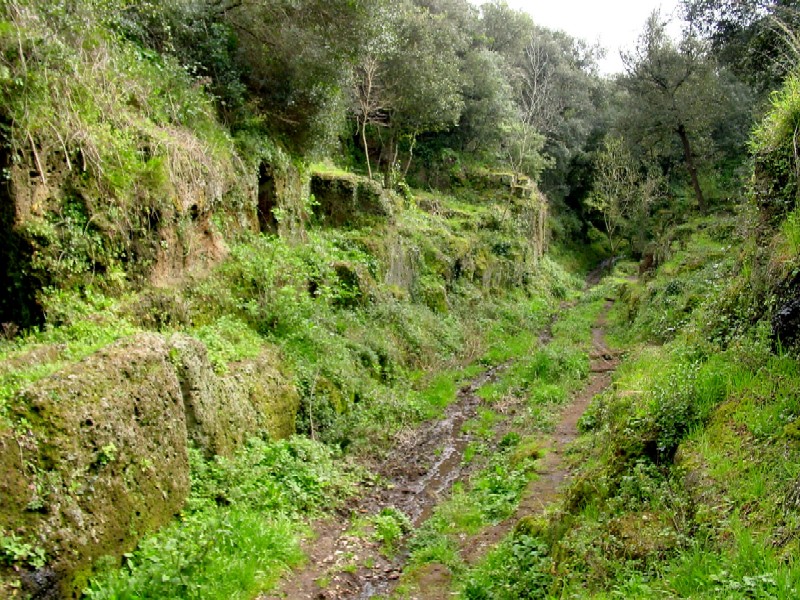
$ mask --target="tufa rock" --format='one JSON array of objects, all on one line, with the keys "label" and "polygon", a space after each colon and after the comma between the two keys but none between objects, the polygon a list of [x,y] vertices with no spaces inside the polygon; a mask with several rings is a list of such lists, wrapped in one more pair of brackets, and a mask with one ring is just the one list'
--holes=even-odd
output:
[{"label": "tufa rock", "polygon": [[232,365],[226,375],[219,376],[215,373],[207,355],[206,347],[198,340],[184,335],[176,334],[169,339],[171,359],[176,368],[184,404],[188,438],[208,456],[217,454],[229,456],[250,437],[266,432],[273,438],[289,437],[295,430],[295,418],[299,405],[299,397],[292,382],[279,368],[279,358],[272,350],[266,350],[256,359]]},{"label": "tufa rock", "polygon": [[[123,340],[26,388],[12,403],[11,414],[13,428],[0,426],[0,532],[13,532],[22,539],[45,550],[48,563],[46,572],[17,573],[31,597],[74,597],[85,586],[94,561],[103,556],[119,556],[133,548],[142,536],[166,524],[181,510],[190,491],[188,448],[192,442],[209,454],[231,455],[248,437],[265,434],[278,438],[293,434],[299,401],[293,382],[279,367],[279,356],[267,347],[258,358],[229,366],[226,374],[215,374],[202,342],[177,333],[168,340],[149,332]],[[0,593],[5,583],[0,575]]]},{"label": "tufa rock", "polygon": [[358,224],[366,217],[391,219],[394,210],[388,196],[380,184],[363,177],[349,174],[314,173],[311,175],[310,190],[318,206],[315,210],[315,216],[329,226],[342,226]]},{"label": "tufa rock", "polygon": [[[14,411],[18,425],[11,443],[6,432],[1,449],[7,479],[12,481],[0,515],[0,528],[15,530],[44,547],[57,578],[49,577],[42,581],[57,582],[66,597],[85,584],[82,574],[97,557],[131,550],[141,535],[167,523],[181,509],[189,491],[189,472],[184,411],[180,385],[168,357],[168,348],[162,336],[143,334],[114,345],[31,386],[18,397]],[[16,465],[8,456],[9,451],[19,453]]]}]

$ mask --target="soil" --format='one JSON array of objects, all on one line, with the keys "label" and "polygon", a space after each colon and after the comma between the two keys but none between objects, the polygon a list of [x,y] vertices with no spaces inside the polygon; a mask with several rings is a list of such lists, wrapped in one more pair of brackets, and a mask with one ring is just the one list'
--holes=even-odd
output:
[{"label": "soil", "polygon": [[475,393],[482,386],[494,380],[507,364],[489,369],[459,390],[456,401],[447,408],[443,417],[401,437],[385,460],[375,469],[384,483],[356,499],[337,517],[316,523],[313,537],[303,544],[308,560],[306,567],[285,579],[277,592],[261,599],[364,599],[386,594],[400,577],[405,557],[402,553],[387,557],[379,544],[352,533],[352,516],[377,516],[385,507],[393,507],[406,514],[415,527],[424,521],[457,480],[466,478],[473,466],[463,464],[463,453],[473,436],[463,430],[464,423],[477,416],[481,400]]},{"label": "soil", "polygon": [[[352,516],[378,515],[384,507],[394,507],[406,514],[415,527],[423,522],[456,481],[466,479],[476,466],[463,463],[463,453],[472,437],[463,431],[463,424],[476,416],[481,401],[475,392],[483,385],[494,380],[507,364],[488,370],[460,390],[455,402],[446,409],[444,417],[405,434],[377,470],[384,483],[367,491],[337,516],[315,524],[313,537],[303,544],[309,561],[304,568],[287,576],[276,592],[259,600],[298,599],[366,599],[390,594],[400,577],[406,557],[402,552],[388,557],[378,543],[352,533]],[[468,563],[474,563],[508,534],[521,517],[540,514],[558,498],[561,489],[571,474],[565,459],[565,452],[578,435],[577,423],[593,397],[611,384],[611,374],[618,364],[618,358],[607,347],[604,336],[605,318],[613,303],[608,301],[592,332],[591,375],[587,384],[563,410],[553,431],[542,439],[544,454],[537,469],[539,477],[530,483],[516,512],[505,521],[461,542],[462,555]],[[432,564],[420,569],[414,576],[418,591],[412,598],[431,600],[450,598],[450,572],[445,566]],[[586,277],[588,287],[598,282],[605,265]],[[542,343],[547,343],[551,337],[548,329],[539,336]],[[509,407],[509,414],[515,413],[514,407]]]}]

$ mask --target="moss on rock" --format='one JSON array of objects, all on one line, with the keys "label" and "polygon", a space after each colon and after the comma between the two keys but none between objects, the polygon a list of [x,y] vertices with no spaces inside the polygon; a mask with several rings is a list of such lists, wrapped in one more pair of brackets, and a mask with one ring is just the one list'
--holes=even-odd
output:
[{"label": "moss on rock", "polygon": [[310,190],[318,206],[315,211],[316,217],[327,225],[334,226],[354,225],[368,218],[391,218],[394,211],[388,195],[378,183],[365,178],[350,174],[330,173],[313,173],[311,177]]},{"label": "moss on rock", "polygon": [[12,529],[45,548],[51,565],[60,576],[62,594],[69,595],[84,584],[81,575],[95,558],[131,549],[140,535],[164,524],[181,509],[189,490],[186,429],[179,383],[168,358],[168,348],[162,336],[143,334],[114,345],[29,387],[16,400],[13,442],[6,440],[0,449],[11,489],[8,503],[0,514],[0,528]]},{"label": "moss on rock", "polygon": [[294,418],[300,402],[292,381],[279,369],[280,362],[275,352],[265,349],[257,359],[233,365],[227,375],[221,376],[215,374],[204,345],[199,341],[184,335],[174,335],[170,340],[171,358],[176,368],[184,401],[188,438],[209,456],[218,454],[229,456],[251,436],[267,432],[273,438],[286,437],[294,432]]},{"label": "moss on rock", "polygon": [[108,555],[117,556],[135,546],[141,536],[165,524],[182,509],[189,492],[188,444],[193,442],[210,454],[229,455],[250,436],[267,433],[276,438],[293,434],[299,401],[293,380],[281,370],[280,356],[267,347],[257,358],[230,366],[226,375],[215,374],[202,342],[177,333],[168,340],[158,334],[141,334],[115,344],[28,387],[15,398],[10,415],[15,426],[0,431],[0,466],[4,475],[1,485],[0,532],[11,532],[46,551],[49,568],[56,576],[23,578],[29,586],[50,585],[51,591],[30,588],[32,594],[50,593],[68,597],[81,589],[95,559]]}]

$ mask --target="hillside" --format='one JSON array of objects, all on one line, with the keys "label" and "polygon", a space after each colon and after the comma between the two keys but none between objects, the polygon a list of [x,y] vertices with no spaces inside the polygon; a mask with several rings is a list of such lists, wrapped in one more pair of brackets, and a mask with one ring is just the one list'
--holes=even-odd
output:
[{"label": "hillside", "polygon": [[800,480],[800,361],[800,229],[797,157],[800,87],[795,56],[800,7],[781,1],[737,8],[715,0],[686,0],[682,15],[694,25],[673,41],[660,14],[653,12],[619,77],[597,75],[597,47],[547,29],[499,0],[477,7],[465,0],[74,1],[10,0],[0,7],[0,517],[0,596],[11,598],[612,598],[796,598]]}]

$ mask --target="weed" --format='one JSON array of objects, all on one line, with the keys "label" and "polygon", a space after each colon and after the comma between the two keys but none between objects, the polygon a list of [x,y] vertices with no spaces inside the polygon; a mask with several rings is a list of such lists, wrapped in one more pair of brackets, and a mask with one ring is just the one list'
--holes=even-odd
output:
[{"label": "weed", "polygon": [[139,597],[173,599],[186,598],[209,599],[250,598],[256,592],[266,588],[275,582],[283,570],[300,562],[302,555],[298,547],[296,526],[283,516],[277,515],[266,517],[260,512],[238,507],[190,515],[143,542],[135,553],[127,556],[124,569],[113,571],[93,581],[84,593],[87,598],[100,599]]},{"label": "weed", "polygon": [[375,540],[381,543],[383,552],[388,556],[393,556],[399,548],[400,543],[403,537],[411,531],[412,527],[410,520],[404,513],[392,507],[388,507],[381,510],[379,514],[372,517],[370,520],[374,530],[373,536]]},{"label": "weed", "polygon": [[477,417],[466,422],[462,428],[464,432],[469,433],[483,440],[491,440],[494,436],[494,429],[496,425],[500,420],[500,416],[492,410],[480,408]]},{"label": "weed", "polygon": [[38,569],[42,568],[46,564],[47,558],[44,549],[39,546],[23,541],[21,538],[13,533],[7,534],[0,531],[0,562],[12,566],[18,567],[24,565]]},{"label": "weed", "polygon": [[354,491],[355,475],[342,470],[334,460],[335,456],[330,448],[303,438],[295,438],[286,441],[270,443],[254,439],[232,459],[217,458],[207,462],[198,451],[192,450],[192,492],[182,519],[144,540],[136,551],[126,556],[124,568],[108,570],[94,578],[85,593],[88,598],[97,599],[129,597],[165,598],[250,598],[255,593],[271,586],[285,569],[297,564],[302,560],[298,539],[302,531],[296,518],[331,509]]},{"label": "weed", "polygon": [[461,597],[470,600],[484,600],[489,599],[506,600],[531,599],[547,597],[553,585],[552,564],[547,545],[537,538],[522,534],[513,534],[496,549],[492,551],[478,567],[471,570],[462,578]]}]

